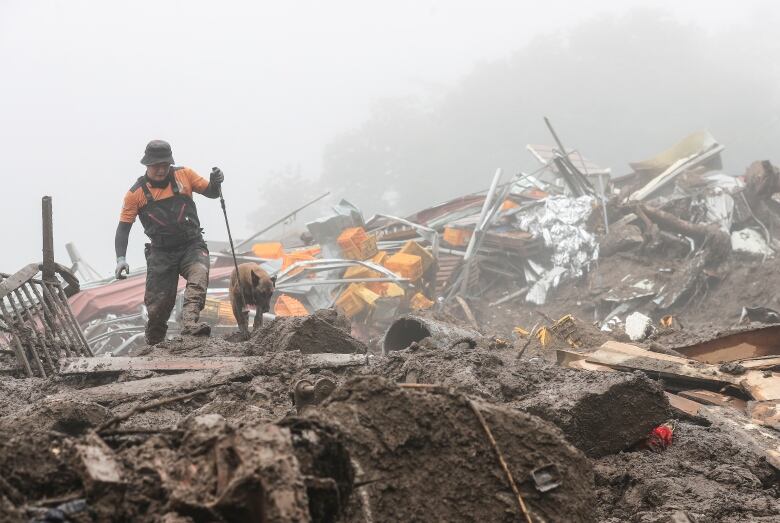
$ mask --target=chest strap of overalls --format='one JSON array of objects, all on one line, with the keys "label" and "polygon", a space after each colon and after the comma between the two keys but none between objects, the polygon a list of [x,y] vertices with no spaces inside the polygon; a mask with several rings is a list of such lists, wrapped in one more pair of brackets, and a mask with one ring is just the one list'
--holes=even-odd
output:
[{"label": "chest strap of overalls", "polygon": [[[147,204],[155,201],[146,181],[145,176],[141,186],[147,201]],[[179,195],[180,193],[179,187],[175,177],[174,170],[169,175],[171,179],[170,181],[170,185],[174,195]]]}]

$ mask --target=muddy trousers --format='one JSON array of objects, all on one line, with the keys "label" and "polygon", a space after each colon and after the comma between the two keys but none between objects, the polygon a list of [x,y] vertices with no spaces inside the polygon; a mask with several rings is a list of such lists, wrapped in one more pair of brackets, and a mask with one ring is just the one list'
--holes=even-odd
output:
[{"label": "muddy trousers", "polygon": [[167,323],[175,304],[180,274],[186,281],[181,321],[184,328],[191,327],[198,323],[200,313],[204,308],[209,278],[210,263],[208,249],[204,240],[200,239],[175,248],[162,248],[146,244],[145,252],[147,264],[146,284],[144,301],[148,314],[146,329],[146,340],[148,344],[156,344],[164,339],[167,331]]}]

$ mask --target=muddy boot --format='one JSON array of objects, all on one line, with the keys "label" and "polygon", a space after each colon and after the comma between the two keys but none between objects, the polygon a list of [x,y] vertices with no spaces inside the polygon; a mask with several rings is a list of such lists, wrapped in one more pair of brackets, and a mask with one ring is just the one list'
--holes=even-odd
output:
[{"label": "muddy boot", "polygon": [[189,323],[185,325],[181,331],[181,335],[202,336],[209,336],[211,332],[211,326],[204,322],[199,322],[195,323]]},{"label": "muddy boot", "polygon": [[166,336],[167,329],[167,325],[159,326],[161,325],[151,325],[147,324],[145,331],[145,337],[147,345],[155,345],[165,340]]}]

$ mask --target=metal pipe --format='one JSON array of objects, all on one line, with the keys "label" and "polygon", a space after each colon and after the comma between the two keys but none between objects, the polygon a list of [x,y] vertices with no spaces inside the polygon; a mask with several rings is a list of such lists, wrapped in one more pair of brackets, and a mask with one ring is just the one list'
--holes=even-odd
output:
[{"label": "metal pipe", "polygon": [[299,212],[329,195],[329,191],[309,202],[293,211],[277,221],[246,239],[236,245],[236,249],[239,249],[252,241],[259,236],[271,229],[277,225],[282,223]]},{"label": "metal pipe", "polygon": [[461,340],[469,340],[474,342],[482,336],[475,330],[463,328],[455,325],[431,319],[413,315],[407,315],[399,318],[392,323],[386,332],[383,339],[383,353],[387,354],[392,351],[405,349],[413,342],[418,342],[425,338],[431,337],[442,349],[448,349]]}]

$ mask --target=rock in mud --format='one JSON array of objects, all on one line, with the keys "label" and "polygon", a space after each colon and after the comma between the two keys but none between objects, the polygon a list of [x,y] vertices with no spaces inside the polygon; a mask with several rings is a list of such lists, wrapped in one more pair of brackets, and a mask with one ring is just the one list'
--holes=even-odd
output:
[{"label": "rock in mud", "polygon": [[[344,520],[349,522],[442,521],[476,521],[507,522],[521,520],[516,500],[482,427],[463,396],[455,393],[406,390],[383,378],[371,376],[352,379],[336,390],[320,409],[306,416],[324,424],[343,434],[356,472],[356,490],[350,501]],[[534,416],[506,408],[479,403],[479,408],[492,431],[535,521],[594,521],[592,508],[594,503],[592,466],[584,455],[567,442],[556,427]],[[536,490],[530,476],[532,470],[553,463],[563,476],[561,486],[544,494]]]},{"label": "rock in mud", "polygon": [[521,402],[518,406],[527,412],[534,414],[557,425],[571,443],[591,457],[599,457],[623,451],[647,438],[653,428],[672,417],[668,401],[660,387],[641,373],[599,373],[581,372],[568,375],[566,380],[551,382],[539,390],[538,394]]}]

